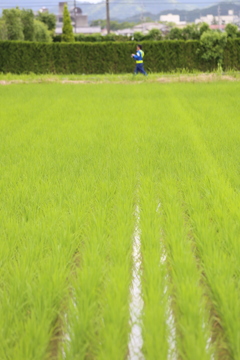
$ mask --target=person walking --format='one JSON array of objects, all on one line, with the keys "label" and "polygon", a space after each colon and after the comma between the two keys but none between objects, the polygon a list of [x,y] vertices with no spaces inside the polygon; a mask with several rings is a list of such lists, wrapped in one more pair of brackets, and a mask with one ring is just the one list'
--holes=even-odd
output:
[{"label": "person walking", "polygon": [[139,72],[147,76],[147,74],[144,69],[143,62],[144,53],[142,49],[142,45],[139,44],[137,45],[136,54],[132,54],[131,57],[136,60],[136,65],[134,73],[135,75]]}]

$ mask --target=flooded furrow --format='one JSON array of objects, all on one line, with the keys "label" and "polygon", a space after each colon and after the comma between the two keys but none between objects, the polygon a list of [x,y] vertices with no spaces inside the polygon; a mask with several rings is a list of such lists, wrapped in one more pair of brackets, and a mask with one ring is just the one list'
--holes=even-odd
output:
[{"label": "flooded furrow", "polygon": [[130,308],[130,321],[131,329],[128,348],[129,348],[129,353],[128,360],[145,360],[142,352],[143,341],[142,334],[142,315],[143,305],[142,291],[141,278],[142,272],[141,268],[142,264],[141,255],[141,242],[140,219],[140,211],[139,206],[136,206],[135,213],[136,224],[134,232],[132,256],[133,262],[132,277],[132,281],[130,291],[131,295]]},{"label": "flooded furrow", "polygon": [[[172,307],[172,299],[170,294],[169,293],[169,276],[167,268],[167,254],[165,246],[163,240],[163,231],[161,231],[160,237],[161,251],[160,266],[166,269],[166,273],[164,281],[165,283],[164,289],[164,293],[167,297],[166,318],[166,322],[168,334],[167,340],[168,344],[168,354],[167,359],[170,360],[177,360],[178,356],[177,357],[176,328],[175,319]],[[158,214],[161,210],[161,203],[159,203],[156,210]]]},{"label": "flooded furrow", "polygon": [[[165,280],[164,294],[167,296],[166,321],[166,322],[168,334],[167,340],[168,344],[168,354],[167,359],[170,360],[177,360],[177,353],[176,334],[176,330],[175,319],[172,307],[172,299],[170,294],[169,293],[169,289],[168,285],[169,281],[169,275],[166,271]],[[162,253],[160,261],[160,265],[166,268],[167,266],[167,255],[166,250],[162,241],[161,240]]]}]

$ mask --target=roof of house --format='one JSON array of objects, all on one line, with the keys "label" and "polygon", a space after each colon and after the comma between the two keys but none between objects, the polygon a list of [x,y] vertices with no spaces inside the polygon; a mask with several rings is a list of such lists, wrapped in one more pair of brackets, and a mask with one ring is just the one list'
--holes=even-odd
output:
[{"label": "roof of house", "polygon": [[211,28],[209,29],[216,30],[220,30],[218,29],[223,30],[225,29],[225,25],[221,25],[215,24],[217,25],[212,25],[208,26]]}]

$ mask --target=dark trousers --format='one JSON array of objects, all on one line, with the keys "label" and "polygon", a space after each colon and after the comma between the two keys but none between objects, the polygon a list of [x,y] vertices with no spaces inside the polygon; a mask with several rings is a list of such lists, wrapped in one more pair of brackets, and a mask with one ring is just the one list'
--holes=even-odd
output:
[{"label": "dark trousers", "polygon": [[135,69],[134,74],[138,74],[138,72],[143,73],[141,74],[147,75],[147,74],[144,69],[143,63],[140,63],[136,64],[136,65]]}]

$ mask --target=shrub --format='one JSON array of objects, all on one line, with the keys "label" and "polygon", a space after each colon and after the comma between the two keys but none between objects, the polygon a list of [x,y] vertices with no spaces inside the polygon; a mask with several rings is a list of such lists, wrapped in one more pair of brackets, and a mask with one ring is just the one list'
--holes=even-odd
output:
[{"label": "shrub", "polygon": [[48,29],[46,25],[40,21],[36,20],[34,20],[34,40],[38,42],[51,42],[52,40],[52,38]]},{"label": "shrub", "polygon": [[133,37],[134,41],[135,41],[139,42],[144,40],[145,37],[143,33],[139,32],[135,32],[133,35]]},{"label": "shrub", "polygon": [[74,42],[75,38],[74,37],[73,30],[72,28],[70,15],[66,4],[64,5],[63,20],[62,37],[62,41],[67,42]]},{"label": "shrub", "polygon": [[4,20],[0,19],[0,40],[7,40],[8,38],[7,28],[6,24]]},{"label": "shrub", "polygon": [[162,34],[160,30],[158,29],[153,29],[149,31],[147,35],[145,35],[144,40],[162,40]]},{"label": "shrub", "polygon": [[42,12],[44,13],[39,12],[36,18],[38,20],[42,22],[47,25],[49,31],[54,31],[56,27],[56,16],[53,14],[46,12]]},{"label": "shrub", "polygon": [[167,39],[174,40],[183,40],[182,31],[181,29],[177,28],[173,27],[175,28],[172,28],[167,36]]},{"label": "shrub", "polygon": [[34,14],[32,10],[27,10],[23,9],[25,10],[21,10],[20,17],[21,15],[21,19],[23,26],[23,28],[24,40],[31,41],[35,40],[34,39]]},{"label": "shrub", "polygon": [[210,28],[208,24],[206,23],[202,23],[200,26],[199,30],[200,38],[202,34],[207,31],[210,31]]},{"label": "shrub", "polygon": [[200,38],[200,34],[198,25],[194,24],[190,24],[192,25],[188,25],[182,29],[182,38],[185,40],[199,40]]},{"label": "shrub", "polygon": [[231,24],[227,24],[225,28],[226,34],[227,32],[227,37],[230,38],[235,39],[233,38],[237,38],[238,34],[238,29],[237,25]]},{"label": "shrub", "polygon": [[214,61],[214,65],[220,64],[222,63],[224,50],[225,47],[227,42],[227,37],[226,33],[222,33],[217,31],[206,31],[201,35],[200,44],[201,44],[202,58],[207,61]]},{"label": "shrub", "polygon": [[7,36],[8,40],[24,40],[23,25],[21,18],[21,10],[17,9],[7,9],[3,10],[3,20],[5,21],[7,32]]}]

